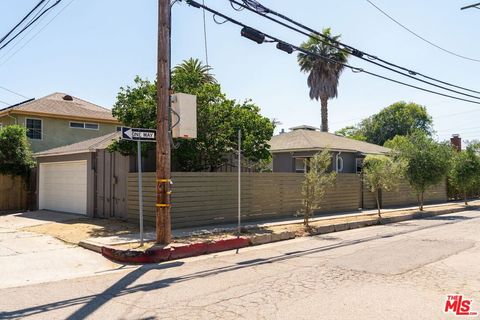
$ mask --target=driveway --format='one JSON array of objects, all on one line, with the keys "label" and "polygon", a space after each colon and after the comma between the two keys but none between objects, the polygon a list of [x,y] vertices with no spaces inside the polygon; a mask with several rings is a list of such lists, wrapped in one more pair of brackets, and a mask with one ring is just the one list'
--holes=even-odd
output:
[{"label": "driveway", "polygon": [[23,229],[29,227],[81,218],[77,215],[67,214],[45,211],[21,213],[0,216],[0,288],[7,288],[62,280],[94,275],[116,270],[122,267],[110,261],[95,253],[72,244],[66,243],[48,235],[24,231]]}]

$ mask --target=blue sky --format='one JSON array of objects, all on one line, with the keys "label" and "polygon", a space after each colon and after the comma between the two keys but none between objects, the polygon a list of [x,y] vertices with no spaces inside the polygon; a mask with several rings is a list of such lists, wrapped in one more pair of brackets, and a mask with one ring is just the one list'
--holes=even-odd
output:
[{"label": "blue sky", "polygon": [[[113,106],[119,87],[131,84],[136,74],[154,80],[156,68],[157,1],[107,0],[75,0],[31,41],[21,48],[44,25],[71,0],[64,1],[53,11],[15,47],[0,50],[0,85],[30,97],[41,97],[56,91],[65,92],[107,107]],[[258,45],[241,37],[239,28],[229,23],[217,25],[207,12],[207,32],[209,63],[227,95],[238,100],[250,98],[260,106],[264,115],[281,121],[280,129],[302,124],[320,126],[320,107],[318,102],[309,100],[305,74],[300,73],[295,55],[286,55],[271,44]],[[341,33],[343,42],[388,60],[440,79],[480,91],[480,63],[461,59],[445,53],[412,36],[377,11],[366,1],[262,0],[264,4],[288,15],[318,30],[330,26],[334,33]],[[339,97],[329,101],[329,119],[331,131],[356,122],[399,100],[412,101],[426,106],[434,119],[434,125],[440,139],[446,139],[453,133],[459,133],[466,139],[480,138],[479,116],[480,106],[433,95],[346,70],[340,80]],[[440,0],[398,1],[375,0],[374,2],[400,21],[426,38],[448,49],[473,58],[480,59],[480,10],[474,9],[460,11],[460,7],[476,2],[467,0],[455,1]],[[202,11],[181,3],[173,6],[172,61],[174,65],[190,57],[205,59]],[[228,14],[247,24],[298,45],[306,38],[244,11],[237,12],[224,0],[205,0],[206,4]],[[2,0],[0,4],[0,35],[5,33],[39,0]],[[352,57],[349,63],[375,72],[401,79],[387,71],[381,70]],[[0,100],[13,103],[23,99],[0,88]]]}]

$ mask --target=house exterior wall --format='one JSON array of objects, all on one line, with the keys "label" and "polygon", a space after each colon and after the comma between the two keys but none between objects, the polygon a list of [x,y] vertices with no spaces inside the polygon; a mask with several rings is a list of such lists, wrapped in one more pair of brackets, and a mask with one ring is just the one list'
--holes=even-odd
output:
[{"label": "house exterior wall", "polygon": [[[320,151],[304,151],[300,152],[281,152],[272,154],[273,162],[273,172],[295,172],[295,158],[302,157],[312,157]],[[356,173],[356,159],[360,157],[357,153],[347,152],[340,152],[340,157],[341,156],[343,160],[343,169],[342,173]],[[332,170],[335,169],[335,158],[339,153],[336,151],[332,151]]]},{"label": "house exterior wall", "polygon": [[[103,123],[96,121],[87,121],[71,119],[60,119],[45,117],[18,115],[12,113],[13,120],[11,117],[7,116],[0,117],[0,122],[3,126],[17,124],[25,126],[27,118],[42,120],[42,140],[33,139],[29,139],[33,153],[38,152],[90,139],[108,134],[116,131],[116,127],[120,124]],[[70,128],[70,121],[78,122],[99,123],[99,130]]]},{"label": "house exterior wall", "polygon": [[[87,160],[87,216],[92,217],[94,216],[94,206],[95,186],[94,182],[95,178],[94,171],[92,165],[92,153],[81,153],[79,154],[66,155],[58,156],[53,156],[37,158],[37,166],[40,167],[40,163],[64,162],[69,161],[74,161]],[[37,188],[36,192],[37,206],[38,209],[39,197],[39,174],[37,174]]]}]

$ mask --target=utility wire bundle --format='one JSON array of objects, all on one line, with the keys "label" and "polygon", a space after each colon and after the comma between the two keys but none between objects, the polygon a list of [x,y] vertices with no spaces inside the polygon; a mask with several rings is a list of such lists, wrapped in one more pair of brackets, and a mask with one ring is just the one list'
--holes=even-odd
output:
[{"label": "utility wire bundle", "polygon": [[306,50],[274,36],[270,35],[251,27],[220,12],[193,0],[185,1],[191,6],[197,8],[201,8],[213,14],[215,20],[218,24],[217,16],[226,20],[222,23],[229,22],[242,27],[241,35],[259,44],[271,42],[276,43],[276,48],[290,54],[295,51],[309,55],[313,57],[323,59],[331,63],[339,64],[347,68],[356,73],[364,73],[368,75],[392,82],[426,92],[450,98],[475,104],[480,104],[480,96],[470,93],[475,93],[480,94],[480,91],[471,89],[444,81],[396,64],[333,39],[305,25],[271,9],[254,0],[228,0],[235,11],[247,10],[262,17],[298,33],[315,39],[364,61],[399,75],[428,85],[444,91],[439,91],[415,85],[407,82],[401,81],[348,64],[339,62],[329,57],[323,56],[317,53]]},{"label": "utility wire bundle", "polygon": [[34,25],[40,18],[59,4],[63,0],[58,0],[49,6],[48,5],[51,0],[40,0],[31,11],[30,11],[6,34],[0,39],[0,50],[4,49],[8,45],[19,36]]}]

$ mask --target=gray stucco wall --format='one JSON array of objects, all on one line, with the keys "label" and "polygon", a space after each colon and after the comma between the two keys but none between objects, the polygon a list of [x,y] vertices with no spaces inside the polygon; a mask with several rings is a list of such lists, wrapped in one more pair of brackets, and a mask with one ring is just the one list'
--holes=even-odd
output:
[{"label": "gray stucco wall", "polygon": [[[38,168],[39,168],[41,163],[64,162],[70,161],[74,161],[87,160],[87,216],[92,217],[94,216],[95,202],[94,204],[95,188],[94,183],[95,178],[94,173],[95,175],[92,165],[92,161],[93,153],[81,153],[79,154],[66,155],[58,156],[53,156],[37,158]],[[39,182],[40,170],[38,170],[37,179],[37,191],[36,189],[37,207],[39,202]]]},{"label": "gray stucco wall", "polygon": [[[273,153],[273,172],[295,172],[295,158],[300,157],[311,157],[315,155],[318,151],[304,151],[300,152],[289,152]],[[346,152],[341,152],[340,155],[343,160],[343,169],[342,173],[356,173],[356,159],[361,157],[358,153]],[[336,152],[332,152],[332,170],[335,168],[334,163],[335,156],[340,153]]]}]

